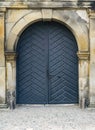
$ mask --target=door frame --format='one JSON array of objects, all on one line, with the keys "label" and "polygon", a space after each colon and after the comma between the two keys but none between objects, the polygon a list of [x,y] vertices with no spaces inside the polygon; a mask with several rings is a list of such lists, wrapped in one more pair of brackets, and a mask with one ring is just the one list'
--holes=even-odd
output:
[{"label": "door frame", "polygon": [[[77,19],[75,19],[75,25],[74,23],[70,21],[74,20],[72,16],[71,18],[67,21],[63,16],[63,14],[68,17],[67,13],[63,12],[54,12],[53,14],[53,10],[45,9],[47,10],[42,9],[42,12],[38,11],[37,12],[35,11],[26,15],[18,20],[14,25],[8,37],[8,38],[5,50],[6,50],[5,54],[6,58],[6,76],[7,88],[6,93],[10,92],[11,90],[12,92],[16,93],[16,56],[17,56],[16,52],[16,48],[18,41],[19,38],[24,29],[26,28],[31,24],[37,21],[44,20],[44,21],[48,20],[50,21],[52,20],[60,23],[65,25],[74,35],[77,42],[78,48],[78,53],[77,53],[79,61],[78,60],[79,75],[78,73],[79,81],[79,103],[80,107],[83,107],[84,105],[83,101],[85,100],[85,101],[89,102],[89,50],[88,39],[87,34],[84,34],[84,32],[81,27],[81,23],[78,23]],[[15,101],[16,99],[16,95],[15,93],[14,97]],[[73,11],[70,11],[69,14],[70,16],[70,13]],[[6,104],[8,101],[7,99]],[[77,29],[75,28],[76,26],[77,28]],[[79,15],[78,17],[80,18]],[[48,12],[49,10],[49,14]],[[23,20],[23,24],[22,22]]]},{"label": "door frame", "polygon": [[[53,22],[45,22],[41,21],[33,24],[28,27],[21,36],[19,41],[18,42],[17,50],[16,50],[19,55],[19,56],[16,61],[17,63],[17,73],[16,71],[17,77],[17,87],[16,92],[17,100],[17,104],[23,103],[28,104],[28,102],[31,104],[66,104],[67,101],[69,105],[73,103],[78,104],[78,65],[78,58],[76,54],[76,53],[78,49],[76,42],[73,35],[71,35],[72,33],[66,27],[61,24],[57,22],[51,21]],[[35,86],[36,87],[40,86],[39,89],[43,90],[44,95],[40,93],[40,97],[37,93],[38,92],[38,88],[36,91],[32,84],[32,91],[29,87],[28,92],[25,97],[22,95],[26,92],[24,91],[20,91],[26,86],[22,83],[24,80],[19,80],[23,75],[24,74],[20,75],[18,74],[22,72],[21,70],[26,70],[25,69],[26,67],[23,62],[20,62],[20,65],[19,63],[20,59],[21,61],[23,60],[25,61],[24,57],[20,56],[22,55],[22,53],[26,54],[26,51],[23,42],[22,42],[24,37],[26,37],[27,38],[23,40],[27,41],[30,37],[30,32],[32,33],[34,32],[35,33],[33,36],[34,36],[31,40],[30,38],[30,42],[27,42],[27,46],[30,45],[33,40],[33,44],[36,48],[37,43],[40,48],[41,49],[45,49],[45,52],[40,51],[38,48],[32,49],[32,50],[28,48],[27,49],[31,50],[30,53],[31,54],[33,50],[33,54],[36,53],[37,49],[38,51],[40,56],[38,57],[41,58],[43,54],[44,62],[46,63],[44,63],[37,58],[36,55],[33,55],[32,56],[31,58],[29,57],[26,58],[26,64],[29,60],[31,64],[33,62],[34,64],[39,62],[39,66],[42,65],[47,66],[39,69],[42,71],[44,70],[46,71],[41,75],[44,75],[45,79],[46,79],[44,83],[45,90],[41,89],[43,88],[42,86],[44,85],[40,84],[38,85],[37,84],[34,80],[33,84],[38,86]],[[63,65],[62,63],[62,59],[63,60],[66,68],[65,68],[68,72],[70,71],[69,67],[66,67],[67,66],[64,59],[61,58],[61,62],[60,60],[58,64],[56,64],[56,60],[53,57],[54,55],[59,57],[57,57],[58,60],[63,53],[64,53],[64,57],[68,59],[70,56],[71,55],[66,53],[70,51],[74,56],[75,54],[75,57],[71,56],[73,60],[70,62],[71,66],[74,65],[72,69],[71,74],[65,74],[68,73],[64,70],[65,73],[63,77],[61,74],[61,76],[62,79],[57,78],[59,73],[60,76],[60,74],[64,68],[64,67],[61,68],[57,66],[60,62],[61,67]],[[56,38],[58,41],[60,36],[55,34],[59,32],[60,30],[61,37],[63,44],[60,45],[60,42],[56,42],[56,45],[55,45],[54,41],[50,40],[50,39],[56,35]],[[66,76],[68,75],[72,84],[71,87],[67,85],[67,86],[65,89],[64,88],[66,84],[63,82],[64,76],[68,77]],[[42,34],[45,40],[46,41],[44,41],[40,39],[42,43],[39,43],[37,39],[38,38],[38,40],[40,35],[40,38]],[[32,97],[33,99],[32,101],[28,100],[26,102],[26,98],[29,93],[31,99]],[[69,76],[76,70],[76,74],[74,73],[74,80],[72,83],[72,76]],[[66,43],[67,41],[68,46],[63,50],[67,52],[63,52],[62,46],[65,47]],[[61,91],[56,94],[53,94],[55,93],[59,90],[60,84],[61,82],[61,87],[60,89]],[[68,50],[68,48],[71,42],[72,46],[73,44],[73,48],[71,49],[70,47]],[[19,67],[21,66],[24,65],[25,67],[24,69],[22,68],[20,71]],[[60,100],[57,101],[54,99],[58,97],[60,96]],[[39,29],[43,31],[45,33],[38,33]],[[53,52],[53,49],[56,47],[56,49],[57,53]],[[33,77],[38,79],[39,77],[32,76],[31,78],[31,82]],[[41,84],[44,81],[43,77],[40,81]],[[74,96],[72,99],[71,101],[70,98],[71,95]],[[65,36],[67,40],[64,43],[64,40]],[[32,57],[35,59],[35,62],[32,61]],[[54,61],[56,65],[55,66],[53,62],[50,61],[52,60]],[[74,63],[74,60],[76,60],[76,64],[71,64]],[[39,76],[39,71],[35,69],[38,74]],[[70,92],[71,89],[75,91],[75,94],[72,90],[72,92]],[[54,82],[54,80],[56,83],[57,80],[57,87]],[[36,97],[33,93],[37,94],[38,95]],[[52,72],[52,68],[53,70],[55,68],[56,70]],[[44,96],[41,101],[39,99]],[[54,96],[55,98],[52,97],[53,95],[56,95],[56,97]],[[69,94],[62,94],[65,92]],[[49,31],[52,31],[52,33],[49,33]],[[68,37],[69,33],[71,37]],[[66,82],[68,82],[67,84],[69,83],[68,79]],[[64,98],[67,98],[67,100],[64,100]],[[63,93],[62,90],[63,88],[64,90],[64,91]],[[60,47],[60,49],[62,50],[58,51]],[[74,49],[75,52],[73,52],[73,50],[71,50]],[[56,28],[56,33],[55,30],[55,26]],[[73,41],[69,40],[72,39],[73,39]],[[56,92],[53,90],[56,89]],[[36,35],[36,40],[34,37],[35,37]],[[67,56],[65,57],[65,53]],[[32,73],[34,72],[32,69]],[[25,73],[26,75],[26,71],[24,71]],[[27,79],[28,80],[26,76],[25,79]],[[55,79],[57,77],[56,82]],[[19,85],[21,82],[21,86]],[[32,34],[31,33],[31,38],[32,36]],[[69,59],[68,63],[70,60],[71,59]],[[37,34],[38,34],[37,37],[36,34]],[[63,35],[66,34],[66,36]],[[34,65],[34,66],[38,67],[35,65]],[[74,68],[77,68],[75,69],[74,71]],[[49,77],[53,76],[52,77],[52,78]],[[73,82],[77,82],[77,83],[75,83]],[[44,47],[42,46],[45,45]],[[29,84],[28,87],[30,86]],[[38,27],[38,31],[37,29]],[[32,32],[31,30],[32,28]],[[21,47],[20,45],[21,43]],[[52,51],[51,49],[52,47]],[[60,53],[60,57],[59,55]],[[69,89],[69,93],[68,91]],[[63,97],[63,101],[62,99]]]}]

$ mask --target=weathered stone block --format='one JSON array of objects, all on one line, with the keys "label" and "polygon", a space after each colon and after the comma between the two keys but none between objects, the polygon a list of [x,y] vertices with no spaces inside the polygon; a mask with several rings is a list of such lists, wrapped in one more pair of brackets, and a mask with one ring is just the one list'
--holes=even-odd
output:
[{"label": "weathered stone block", "polygon": [[85,21],[87,23],[89,23],[89,18],[86,10],[77,10],[76,12],[79,16],[79,17]]},{"label": "weathered stone block", "polygon": [[0,13],[0,38],[4,38],[4,14],[2,13]]},{"label": "weathered stone block", "polygon": [[9,45],[7,44],[6,45],[7,51],[13,51],[14,47],[14,45],[13,47],[11,43],[12,43],[16,43],[16,40],[18,40],[18,36],[16,34],[12,33],[11,32],[11,36],[9,35],[10,36],[7,40],[7,43],[10,43]]},{"label": "weathered stone block", "polygon": [[25,20],[25,19],[22,18],[18,23],[18,26],[14,26],[13,29],[13,31],[12,32],[17,35],[17,34],[23,30],[21,29],[25,29],[24,28],[27,23]]},{"label": "weathered stone block", "polygon": [[80,60],[79,63],[79,68],[81,71],[79,73],[79,77],[83,78],[87,76],[88,76],[89,66],[88,65],[88,61],[84,60]]},{"label": "weathered stone block", "polygon": [[6,22],[9,23],[13,23],[17,22],[20,18],[31,12],[31,10],[25,10],[27,9],[22,10],[22,9],[17,10],[13,9],[14,10],[8,10],[6,17],[7,16]]},{"label": "weathered stone block", "polygon": [[4,51],[4,39],[2,39],[4,38],[0,39],[0,66],[5,66],[5,62]]},{"label": "weathered stone block", "polygon": [[4,104],[5,102],[5,95],[6,91],[5,86],[5,67],[0,67],[0,104]]},{"label": "weathered stone block", "polygon": [[16,69],[17,68],[13,67],[13,62],[7,62],[7,89],[10,90],[15,90],[16,82]]},{"label": "weathered stone block", "polygon": [[90,57],[91,59],[91,63],[95,64],[95,37],[91,37],[90,42],[91,43],[90,48],[91,53]]},{"label": "weathered stone block", "polygon": [[51,20],[52,18],[52,9],[42,9],[42,16],[44,21],[47,20]]},{"label": "weathered stone block", "polygon": [[91,92],[89,92],[90,98],[90,105],[94,105],[93,104],[95,105],[95,15],[93,14],[90,19],[90,53],[91,51],[90,58],[90,87],[89,91]]},{"label": "weathered stone block", "polygon": [[93,38],[95,38],[95,18],[91,19],[90,20],[91,25],[90,23],[91,26],[90,29],[90,34],[91,38],[90,36],[91,40]]},{"label": "weathered stone block", "polygon": [[9,34],[12,29],[12,28],[14,25],[14,23],[6,23],[6,29],[7,27],[6,32],[6,42],[8,38],[8,36]]},{"label": "weathered stone block", "polygon": [[33,11],[25,16],[24,17],[25,21],[29,24],[30,23],[32,23],[36,21],[42,20],[42,15],[40,10],[35,10],[37,11]]},{"label": "weathered stone block", "polygon": [[5,66],[5,62],[4,51],[4,27],[5,29],[4,24],[4,13],[0,13],[0,66]]}]

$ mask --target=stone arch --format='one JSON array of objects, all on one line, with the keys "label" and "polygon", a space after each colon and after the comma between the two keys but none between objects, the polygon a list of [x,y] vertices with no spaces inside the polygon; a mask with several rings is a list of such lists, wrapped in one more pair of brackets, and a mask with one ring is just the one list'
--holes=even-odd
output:
[{"label": "stone arch", "polygon": [[[41,10],[32,12],[23,16],[15,23],[10,32],[7,39],[5,51],[6,51],[5,55],[6,57],[7,75],[11,75],[10,78],[7,78],[7,87],[9,90],[10,91],[14,91],[15,93],[16,83],[16,54],[15,52],[18,41],[19,38],[21,34],[28,26],[37,21],[42,21],[40,20],[46,21],[46,20],[50,21],[52,20],[60,22],[61,24],[65,24],[69,30],[73,33],[76,39],[77,44],[78,48],[78,52],[79,64],[78,63],[79,69],[79,104],[82,108],[87,103],[84,103],[89,101],[89,48],[88,31],[87,22],[78,15],[75,11],[71,10],[57,10],[47,9],[43,9]],[[9,70],[11,69],[12,71]],[[13,83],[15,84],[10,84]],[[12,89],[11,87],[12,85]]]},{"label": "stone arch", "polygon": [[[74,35],[76,39],[78,46],[78,50],[82,52],[87,51],[85,52],[89,51],[88,40],[88,31],[87,27],[85,23],[85,21],[84,21],[80,18],[76,12],[70,10],[66,11],[60,11],[45,9],[45,10],[43,9],[42,11],[38,11],[32,12],[24,16],[15,23],[10,32],[7,40],[6,47],[6,51],[15,51],[15,50],[17,43],[18,40],[20,35],[23,31],[26,28],[31,24],[35,22],[35,21],[46,20],[53,20],[61,22],[61,23],[66,25],[71,31]],[[82,23],[82,28],[81,25],[81,21]]]}]

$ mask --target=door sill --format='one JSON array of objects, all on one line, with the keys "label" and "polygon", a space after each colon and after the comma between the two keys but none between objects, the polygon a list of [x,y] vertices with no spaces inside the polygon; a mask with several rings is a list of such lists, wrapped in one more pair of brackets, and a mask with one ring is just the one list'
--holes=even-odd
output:
[{"label": "door sill", "polygon": [[69,107],[74,106],[79,106],[79,104],[16,104],[17,107],[22,107],[20,106],[25,107],[68,107],[71,106]]}]

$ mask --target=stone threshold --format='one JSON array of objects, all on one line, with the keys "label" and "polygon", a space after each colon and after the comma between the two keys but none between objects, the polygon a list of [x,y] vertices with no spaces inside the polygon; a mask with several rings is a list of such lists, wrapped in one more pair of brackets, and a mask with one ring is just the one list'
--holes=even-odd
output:
[{"label": "stone threshold", "polygon": [[78,107],[79,107],[79,104],[17,104],[16,107],[75,107],[73,106]]}]

